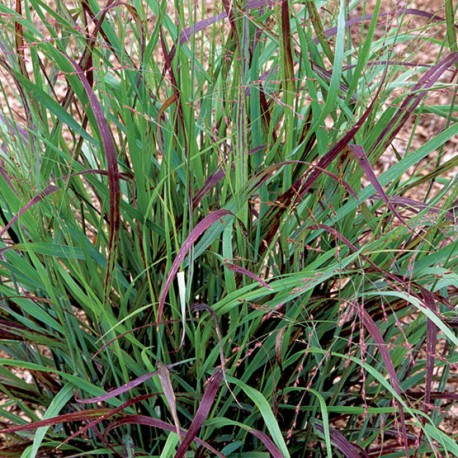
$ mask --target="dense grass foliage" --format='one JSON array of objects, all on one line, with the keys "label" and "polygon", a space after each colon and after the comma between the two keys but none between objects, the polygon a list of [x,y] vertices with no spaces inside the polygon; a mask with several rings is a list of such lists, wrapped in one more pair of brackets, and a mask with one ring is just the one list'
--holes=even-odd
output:
[{"label": "dense grass foliage", "polygon": [[[202,2],[161,0],[123,2],[18,0],[0,3],[0,55],[2,102],[0,125],[0,423],[1,457],[73,456],[166,457],[196,456],[263,457],[458,456],[457,436],[446,432],[449,408],[458,397],[449,385],[457,363],[456,311],[458,286],[456,137],[458,130],[455,96],[458,59],[453,1],[445,1],[444,18],[416,9],[381,10],[382,2],[315,1],[222,0],[209,9]],[[418,133],[425,117],[437,125],[436,133],[425,139]]]}]

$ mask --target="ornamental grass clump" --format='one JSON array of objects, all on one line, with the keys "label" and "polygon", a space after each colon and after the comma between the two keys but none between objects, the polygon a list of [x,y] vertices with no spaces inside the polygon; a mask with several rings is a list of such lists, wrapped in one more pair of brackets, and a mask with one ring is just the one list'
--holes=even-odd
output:
[{"label": "ornamental grass clump", "polygon": [[457,435],[450,410],[456,400],[458,263],[457,220],[458,179],[456,85],[458,54],[453,1],[445,0],[441,14],[407,7],[383,9],[382,2],[309,2],[257,0],[207,3],[157,0],[123,2],[15,0],[0,4],[0,58],[2,111],[0,115],[0,451],[1,457],[103,456],[124,457],[281,457],[458,456]]}]

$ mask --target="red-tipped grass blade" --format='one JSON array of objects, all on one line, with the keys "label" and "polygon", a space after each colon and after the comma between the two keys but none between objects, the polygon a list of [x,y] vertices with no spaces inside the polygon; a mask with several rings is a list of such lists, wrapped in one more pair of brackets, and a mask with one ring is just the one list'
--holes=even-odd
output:
[{"label": "red-tipped grass blade", "polygon": [[194,441],[203,424],[207,418],[213,405],[217,392],[223,379],[223,369],[217,368],[207,382],[207,386],[197,411],[189,429],[186,434],[175,455],[175,458],[183,458],[192,442]]},{"label": "red-tipped grass blade", "polygon": [[60,189],[57,187],[52,185],[48,185],[45,189],[27,202],[9,222],[0,232],[0,239],[4,235],[13,224],[28,210],[34,205],[42,200],[46,197]]},{"label": "red-tipped grass blade", "polygon": [[101,139],[107,163],[110,199],[110,219],[108,253],[107,271],[105,281],[105,285],[107,288],[111,275],[111,271],[114,267],[119,236],[120,220],[120,175],[117,162],[116,148],[112,136],[111,131],[106,120],[103,109],[98,100],[87,78],[78,63],[64,54],[63,55],[67,58],[74,68],[77,75],[81,81],[86,92],[99,129]]},{"label": "red-tipped grass blade", "polygon": [[227,215],[233,215],[230,211],[222,209],[214,212],[208,215],[195,226],[181,247],[172,265],[169,273],[167,277],[162,291],[160,297],[157,315],[157,323],[160,324],[163,312],[165,301],[172,282],[176,275],[179,269],[181,264],[190,250],[198,239],[207,229]]},{"label": "red-tipped grass blade", "polygon": [[[369,458],[369,455],[361,448],[356,446],[351,443],[338,431],[331,427],[329,428],[330,432],[331,442],[343,453],[346,458],[360,458],[362,457]],[[322,434],[324,434],[324,428],[319,422],[315,423],[315,428]]]},{"label": "red-tipped grass blade", "polygon": [[272,290],[272,287],[267,284],[264,280],[257,275],[247,269],[240,266],[238,266],[234,264],[225,262],[224,264],[226,268],[227,268],[232,271],[249,277],[255,280],[263,286],[268,289]]},{"label": "red-tipped grass blade", "polygon": [[[176,432],[174,426],[162,420],[145,416],[146,415],[126,415],[120,419],[111,423],[104,432],[106,437],[110,431],[123,425],[129,424],[132,425],[144,425],[171,432]],[[220,458],[225,458],[225,456],[209,444],[206,442],[194,436],[194,442],[199,445],[205,448],[209,451],[215,455]],[[180,430],[182,436],[186,434],[186,430]]]}]

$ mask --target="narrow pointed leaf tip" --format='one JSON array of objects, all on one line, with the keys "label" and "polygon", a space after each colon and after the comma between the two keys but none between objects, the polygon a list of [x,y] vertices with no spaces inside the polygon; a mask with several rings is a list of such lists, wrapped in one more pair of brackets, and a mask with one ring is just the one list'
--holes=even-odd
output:
[{"label": "narrow pointed leaf tip", "polygon": [[[340,432],[331,427],[330,432],[331,441],[336,447],[339,450],[343,453],[346,458],[359,458],[363,457],[368,458],[369,456],[365,451],[349,442]],[[324,429],[323,425],[317,422],[314,427],[322,434],[324,434]]]},{"label": "narrow pointed leaf tip", "polygon": [[84,399],[77,399],[77,402],[82,404],[93,403],[99,403],[120,395],[128,391],[150,379],[153,376],[158,374],[158,370],[153,372],[150,372],[143,375],[115,389],[114,389],[103,395],[92,398]]},{"label": "narrow pointed leaf tip", "polygon": [[38,194],[27,202],[9,222],[0,232],[0,239],[22,215],[34,205],[42,200],[46,197],[60,189],[57,187],[52,185],[48,185],[45,190]]},{"label": "narrow pointed leaf tip", "polygon": [[369,180],[383,200],[387,205],[390,210],[396,217],[400,222],[407,226],[407,224],[397,210],[393,205],[380,184],[363,147],[359,145],[352,144],[348,146],[352,153]]},{"label": "narrow pointed leaf tip", "polygon": [[[384,340],[383,337],[376,324],[368,312],[363,307],[360,310],[361,317],[363,324],[373,339],[381,355],[392,384],[394,389],[399,396],[401,395],[401,389],[397,374]],[[406,424],[405,416],[403,407],[401,403],[397,401],[401,420],[400,425],[402,438],[406,452],[408,453],[408,444]]]},{"label": "narrow pointed leaf tip", "polygon": [[[111,430],[112,430],[126,424],[139,425],[144,425],[164,430],[164,431],[175,432],[174,426],[162,420],[142,415],[125,415],[119,420],[115,421],[108,425],[104,433],[106,437]],[[219,458],[226,458],[219,451],[206,442],[195,436],[194,442],[200,446],[204,447],[212,453]],[[182,436],[187,432],[181,428],[181,434]]]},{"label": "narrow pointed leaf tip", "polygon": [[221,368],[217,368],[207,382],[207,386],[197,411],[189,429],[176,453],[175,458],[183,458],[192,442],[193,442],[203,424],[207,418],[213,405],[216,395],[223,378],[223,371]]},{"label": "narrow pointed leaf tip", "polygon": [[170,372],[167,367],[157,361],[157,370],[162,389],[167,400],[168,405],[176,428],[176,433],[181,441],[180,425],[177,412],[176,403],[176,399],[171,380],[170,376]]},{"label": "narrow pointed leaf tip", "polygon": [[257,275],[247,269],[237,265],[230,263],[225,263],[225,266],[230,270],[240,274],[245,275],[255,280],[259,283],[264,287],[271,290],[274,289],[269,285],[261,278]]}]

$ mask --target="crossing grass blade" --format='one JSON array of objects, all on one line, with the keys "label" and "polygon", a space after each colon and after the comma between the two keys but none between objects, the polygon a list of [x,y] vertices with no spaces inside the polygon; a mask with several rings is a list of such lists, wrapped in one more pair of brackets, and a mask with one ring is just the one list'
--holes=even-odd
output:
[{"label": "crossing grass blade", "polygon": [[173,262],[172,266],[165,282],[163,290],[160,297],[157,315],[157,322],[160,323],[162,318],[162,314],[167,294],[173,280],[186,256],[200,236],[209,228],[214,224],[219,222],[221,224],[222,217],[232,215],[230,211],[222,209],[224,210],[218,210],[208,215],[201,221],[197,224],[184,242]]},{"label": "crossing grass blade", "polygon": [[99,131],[104,152],[106,156],[109,183],[110,203],[110,228],[108,248],[108,267],[105,280],[106,287],[108,287],[111,275],[111,271],[114,267],[119,236],[120,222],[120,198],[119,171],[116,152],[116,148],[113,141],[112,135],[101,106],[92,88],[90,83],[80,66],[70,58],[68,58],[81,81],[88,96],[90,105],[95,117]]},{"label": "crossing grass blade", "polygon": [[[124,415],[121,419],[114,422],[107,427],[105,434],[109,433],[111,429],[112,430],[121,426],[130,424],[133,425],[143,425],[168,431],[174,432],[174,426],[171,425],[161,420],[145,416],[139,415]],[[194,440],[197,444],[205,448],[220,458],[224,458],[224,456],[208,443],[196,437],[195,436]],[[181,433],[182,435],[186,432],[183,429]]]},{"label": "crossing grass blade", "polygon": [[455,101],[457,57],[453,2],[445,1],[444,18],[434,14],[432,1],[424,10],[402,7],[391,10],[381,1],[345,2],[229,1],[208,3],[149,0],[128,2],[85,0],[72,3],[33,0],[0,5],[0,414],[2,421],[0,456],[251,456],[279,457],[450,455],[454,453],[452,422],[458,295],[456,221],[458,190],[454,139],[458,133]]},{"label": "crossing grass blade", "polygon": [[258,391],[247,385],[239,380],[229,378],[229,380],[244,391],[256,406],[264,420],[267,428],[275,444],[282,453],[285,458],[288,458],[290,455],[283,436],[279,428],[278,423],[268,403],[262,394]]},{"label": "crossing grass blade", "polygon": [[49,185],[40,193],[32,198],[26,205],[21,208],[18,212],[3,228],[0,232],[0,238],[19,220],[22,215],[26,212],[33,206],[48,196],[59,190],[56,186]]},{"label": "crossing grass blade", "polygon": [[175,455],[175,458],[180,458],[184,457],[191,443],[195,438],[209,414],[215,400],[216,394],[223,379],[223,369],[216,369],[208,381],[206,389],[204,393],[198,409],[194,417],[189,429],[183,439]]}]

